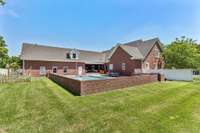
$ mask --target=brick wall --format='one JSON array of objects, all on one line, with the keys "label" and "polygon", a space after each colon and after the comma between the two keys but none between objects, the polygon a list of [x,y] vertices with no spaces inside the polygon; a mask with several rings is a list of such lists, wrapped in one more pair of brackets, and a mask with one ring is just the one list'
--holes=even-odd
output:
[{"label": "brick wall", "polygon": [[58,84],[74,94],[79,95],[81,94],[81,83],[80,81],[69,78],[56,74],[49,73],[48,76],[48,78],[52,80]]},{"label": "brick wall", "polygon": [[33,76],[40,76],[40,66],[45,66],[46,68],[47,73],[52,72],[52,67],[55,66],[56,66],[58,70],[57,69],[57,74],[64,75],[64,68],[66,65],[68,69],[67,70],[67,74],[70,75],[77,74],[76,68],[76,64],[78,66],[82,66],[83,68],[83,73],[85,73],[85,64],[83,63],[77,63],[77,64],[74,62],[58,62],[42,61],[25,61],[25,71],[27,74],[31,74]]},{"label": "brick wall", "polygon": [[[114,72],[118,72],[122,75],[127,75],[129,76],[134,74],[134,70],[137,69],[142,69],[142,62],[141,60],[130,60],[131,56],[124,51],[121,47],[118,47],[114,54],[112,56],[110,60],[109,64],[113,64],[113,70]],[[159,58],[156,58],[155,56],[156,50],[154,49],[158,48],[160,50],[159,44],[157,43],[151,50],[144,61],[143,62],[148,62],[149,64],[149,68],[151,69],[155,69],[155,68],[159,69],[164,68],[164,61],[163,57]],[[126,63],[126,70],[122,70],[122,63]]]},{"label": "brick wall", "polygon": [[[164,59],[162,57],[160,58],[156,58],[155,55],[156,51],[155,50],[157,47],[159,50],[159,44],[158,44],[154,45],[154,46],[151,50],[147,57],[146,57],[145,61],[149,63],[150,70],[151,69],[159,68],[158,69],[164,68]],[[160,66],[157,64],[161,63]],[[163,55],[159,55],[161,56]]]},{"label": "brick wall", "polygon": [[119,77],[111,79],[98,80],[82,81],[77,80],[62,76],[53,74],[49,74],[49,78],[52,80],[75,94],[80,95],[86,95],[101,92],[118,89],[120,89],[137,85],[139,85],[147,83],[156,82],[158,81],[158,77],[157,74],[139,75],[129,76]]},{"label": "brick wall", "polygon": [[87,81],[83,81],[81,85],[81,95],[86,95],[94,93],[102,92],[111,90],[120,89],[137,85],[141,85],[146,83],[157,82],[158,80],[157,74],[152,74],[150,75],[138,75],[122,77],[118,77],[113,79],[99,80]]},{"label": "brick wall", "polygon": [[[118,47],[117,49],[111,58],[109,64],[113,64],[113,70],[114,72],[118,72],[122,75],[129,75],[129,76],[133,74],[134,73],[134,69],[138,69],[139,68],[140,70],[141,66],[141,61],[139,60],[133,60],[129,59],[132,57],[124,51],[121,47]],[[126,69],[124,70],[122,70],[122,63],[126,63]]]}]

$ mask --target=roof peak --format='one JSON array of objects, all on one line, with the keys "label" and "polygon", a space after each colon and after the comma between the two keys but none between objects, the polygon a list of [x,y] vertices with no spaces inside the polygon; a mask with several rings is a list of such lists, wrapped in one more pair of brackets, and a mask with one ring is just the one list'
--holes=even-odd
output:
[{"label": "roof peak", "polygon": [[142,43],[144,41],[141,39],[137,39],[139,40],[132,41],[125,43],[122,44],[124,45],[132,43]]},{"label": "roof peak", "polygon": [[159,41],[161,40],[157,37],[154,38],[145,40],[141,39],[136,40],[134,41],[126,42],[128,43],[123,43],[124,45],[133,44],[140,44],[151,41]]},{"label": "roof peak", "polygon": [[159,41],[161,40],[157,37],[150,39],[144,41],[144,42],[153,41]]}]

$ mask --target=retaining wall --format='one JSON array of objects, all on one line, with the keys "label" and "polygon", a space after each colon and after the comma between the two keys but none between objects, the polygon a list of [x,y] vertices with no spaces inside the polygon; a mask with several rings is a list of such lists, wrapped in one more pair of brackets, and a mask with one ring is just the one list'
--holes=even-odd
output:
[{"label": "retaining wall", "polygon": [[58,75],[50,73],[49,75],[49,79],[53,80],[53,81],[62,86],[66,89],[73,93],[77,95],[86,95],[94,93],[102,92],[111,90],[120,89],[137,85],[139,85],[158,81],[158,75],[156,74],[148,74],[136,75],[132,76],[118,77],[110,79],[94,80],[85,81],[81,81],[70,78],[60,75]]}]

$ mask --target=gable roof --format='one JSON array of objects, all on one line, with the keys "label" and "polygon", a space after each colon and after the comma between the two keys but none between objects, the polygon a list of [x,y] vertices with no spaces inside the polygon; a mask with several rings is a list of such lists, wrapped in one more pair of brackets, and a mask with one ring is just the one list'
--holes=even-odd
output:
[{"label": "gable roof", "polygon": [[138,48],[139,52],[140,51],[144,58],[146,57],[152,48],[156,43],[157,41],[159,44],[160,45],[161,44],[159,40],[159,38],[153,38],[155,39],[145,40],[147,41],[142,41],[142,40],[138,42],[131,42],[123,44],[126,45]]},{"label": "gable roof", "polygon": [[104,53],[103,55],[101,52],[97,52],[82,50],[78,50],[80,54],[78,60],[67,59],[66,56],[66,54],[72,50],[74,49],[64,48],[54,47],[39,45],[27,43],[23,43],[22,49],[21,56],[20,56],[22,60],[27,60],[44,61],[50,61],[67,62],[74,62],[76,61],[88,63],[97,63],[95,64],[104,63],[105,61]]},{"label": "gable roof", "polygon": [[145,40],[147,41],[139,40],[138,40],[122,44],[119,45],[119,44],[115,46],[115,48],[111,51],[109,57],[107,58],[111,58],[115,51],[119,46],[125,50],[125,52],[126,52],[131,56],[133,57],[130,59],[141,59],[141,60],[145,59],[153,47],[156,43],[157,42],[160,46],[161,44],[159,40],[159,38],[153,38],[155,39]]},{"label": "gable roof", "polygon": [[120,45],[120,47],[126,51],[130,56],[132,56],[131,60],[132,59],[143,59],[144,57],[141,53],[138,48],[129,46],[127,45]]},{"label": "gable roof", "polygon": [[67,59],[65,55],[74,49],[67,48],[63,48],[47,46],[34,44],[28,43],[23,43],[22,50],[20,58],[23,60],[43,61],[48,61],[67,62],[83,62],[87,64],[102,64],[108,62],[118,47],[121,47],[124,51],[130,55],[132,60],[133,59],[144,60],[147,56],[148,54],[156,43],[157,42],[160,46],[161,44],[158,38],[154,38],[154,39],[144,41],[142,40],[138,40],[127,43],[122,44],[118,44],[110,49],[102,52],[98,52],[83,50],[79,50],[78,48],[79,54],[79,59],[76,60],[72,59]]}]

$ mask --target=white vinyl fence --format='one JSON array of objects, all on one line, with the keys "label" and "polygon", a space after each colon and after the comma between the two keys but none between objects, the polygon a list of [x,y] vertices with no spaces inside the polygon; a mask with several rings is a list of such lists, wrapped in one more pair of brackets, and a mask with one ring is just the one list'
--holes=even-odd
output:
[{"label": "white vinyl fence", "polygon": [[6,69],[0,68],[0,75],[8,75],[8,69]]},{"label": "white vinyl fence", "polygon": [[164,74],[166,78],[166,79],[171,80],[179,80],[188,81],[192,81],[193,79],[193,70],[191,69],[161,69],[163,70],[159,70],[157,71],[161,74]]},{"label": "white vinyl fence", "polygon": [[191,69],[164,69],[154,70],[150,69],[152,70],[148,69],[149,70],[145,69],[140,69],[135,70],[135,72],[140,73],[159,73],[164,75],[167,80],[179,80],[188,81],[192,81],[193,79],[193,70]]}]

